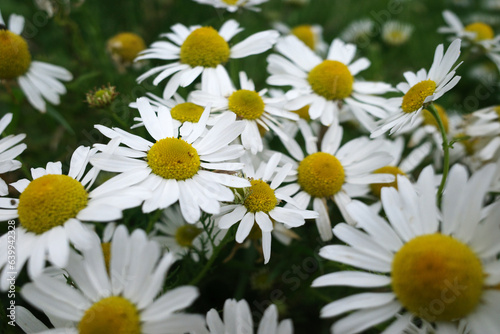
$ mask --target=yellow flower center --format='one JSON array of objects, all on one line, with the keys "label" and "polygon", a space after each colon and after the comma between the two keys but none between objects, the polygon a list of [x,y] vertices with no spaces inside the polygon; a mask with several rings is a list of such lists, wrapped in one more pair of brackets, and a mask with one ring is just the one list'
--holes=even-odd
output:
[{"label": "yellow flower center", "polygon": [[128,300],[119,296],[112,296],[100,300],[87,309],[78,326],[79,330],[79,334],[141,334],[141,327],[139,314],[137,308]]},{"label": "yellow flower center", "polygon": [[409,89],[407,93],[403,96],[402,109],[405,113],[410,113],[416,111],[422,107],[424,103],[425,98],[433,94],[436,89],[436,83],[431,80],[426,80],[418,83]]},{"label": "yellow flower center", "polygon": [[237,0],[222,0],[223,2],[229,5],[234,5],[239,1]]},{"label": "yellow flower center", "polygon": [[31,61],[31,56],[26,41],[20,36],[8,30],[0,28],[0,79],[5,79],[7,80],[14,79],[26,73],[30,67]]},{"label": "yellow flower center", "polygon": [[108,49],[112,54],[120,57],[122,61],[130,63],[137,57],[138,53],[146,49],[146,45],[143,39],[137,34],[128,32],[123,32],[125,33],[120,33],[109,39],[107,43]]},{"label": "yellow flower center", "polygon": [[110,269],[111,250],[111,243],[109,242],[104,242],[106,243],[101,243],[101,246],[105,263],[108,274]]},{"label": "yellow flower center", "polygon": [[186,102],[177,105],[171,109],[172,118],[177,120],[183,123],[188,122],[197,123],[199,120],[204,110],[204,108],[200,106],[190,102]]},{"label": "yellow flower center", "polygon": [[[438,112],[438,114],[442,122],[446,132],[448,133],[449,127],[449,123],[447,114],[444,108],[441,106],[434,103],[434,106]],[[427,125],[431,125],[435,127],[435,128],[439,130],[439,127],[436,120],[432,114],[431,113],[431,112],[426,109],[422,111],[422,115],[423,119],[424,119],[423,124]]]},{"label": "yellow flower center", "polygon": [[298,169],[298,184],[308,193],[314,197],[325,197],[333,195],[340,191],[344,182],[345,176],[343,167],[337,158],[329,153],[322,152],[318,152],[305,157],[300,163]]},{"label": "yellow flower center", "polygon": [[229,109],[243,119],[252,120],[258,119],[264,112],[265,105],[262,98],[257,92],[243,89],[235,91],[229,98],[228,103]]},{"label": "yellow flower center", "polygon": [[63,225],[68,219],[73,218],[87,205],[88,199],[88,194],[81,183],[74,179],[66,175],[55,175],[49,174],[38,178],[30,182],[26,188],[21,194],[19,199],[18,210],[19,219],[22,226],[29,231],[38,234],[42,234],[51,229],[57,226]]},{"label": "yellow flower center", "polygon": [[261,180],[252,180],[248,195],[244,201],[244,206],[251,212],[262,212],[267,213],[271,211],[276,207],[277,203],[277,199],[275,195],[274,190],[265,182]]},{"label": "yellow flower center", "polygon": [[464,28],[465,31],[474,32],[476,35],[474,39],[476,41],[480,41],[493,39],[494,37],[494,32],[491,26],[487,24],[479,22],[475,22],[468,25]]},{"label": "yellow flower center", "polygon": [[181,246],[186,247],[191,247],[193,241],[202,231],[201,229],[196,227],[197,226],[189,225],[184,225],[176,229],[175,238],[176,242]]},{"label": "yellow flower center", "polygon": [[301,118],[307,121],[310,121],[309,108],[311,106],[307,105],[297,110],[293,110],[292,112],[297,114]]},{"label": "yellow flower center", "polygon": [[493,109],[497,115],[500,120],[500,106],[495,106]]},{"label": "yellow flower center", "polygon": [[[370,184],[370,187],[373,193],[374,194],[378,197],[380,197],[381,191],[382,188],[387,187],[392,187],[398,189],[397,185],[397,181],[396,178],[393,182],[389,183],[376,183]],[[406,175],[402,170],[395,166],[385,166],[374,171],[373,173],[382,174],[391,174],[395,176],[395,177],[398,175],[402,175],[406,176]]]},{"label": "yellow flower center", "polygon": [[329,100],[339,100],[348,97],[351,93],[354,79],[346,65],[338,61],[329,60],[325,60],[310,71],[308,77],[308,81],[315,92]]},{"label": "yellow flower center", "polygon": [[305,44],[311,49],[314,50],[315,48],[315,35],[310,25],[299,25],[291,30],[291,33],[301,40]]},{"label": "yellow flower center", "polygon": [[216,30],[211,27],[202,27],[193,31],[182,44],[180,52],[180,59],[182,63],[190,65],[192,67],[200,66],[205,67],[215,67],[220,64],[227,62],[230,54],[230,50],[226,41],[220,36]]},{"label": "yellow flower center", "polygon": [[428,321],[450,321],[463,318],[473,311],[480,301],[483,289],[483,273],[481,261],[468,246],[450,236],[437,233],[419,236],[409,241],[395,254],[392,265],[392,284],[393,290],[401,304],[411,312]]},{"label": "yellow flower center", "polygon": [[165,138],[156,142],[149,150],[147,156],[147,160],[148,164],[154,173],[166,179],[186,180],[192,177],[198,172],[200,165],[200,158],[195,148],[190,144],[179,138]]}]

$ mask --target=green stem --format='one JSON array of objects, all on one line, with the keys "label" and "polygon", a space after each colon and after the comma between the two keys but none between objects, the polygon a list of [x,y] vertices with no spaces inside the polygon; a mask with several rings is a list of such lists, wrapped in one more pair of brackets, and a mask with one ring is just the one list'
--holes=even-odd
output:
[{"label": "green stem", "polygon": [[228,231],[218,246],[214,250],[211,257],[199,273],[188,285],[195,285],[200,281],[201,281],[213,264],[218,256],[220,252],[228,242],[234,238],[233,234]]},{"label": "green stem", "polygon": [[439,208],[441,205],[442,197],[449,169],[449,144],[445,128],[437,110],[432,103],[427,107],[427,108],[436,120],[442,137],[442,145],[444,153],[443,170],[441,183],[438,189],[437,197],[437,201]]}]

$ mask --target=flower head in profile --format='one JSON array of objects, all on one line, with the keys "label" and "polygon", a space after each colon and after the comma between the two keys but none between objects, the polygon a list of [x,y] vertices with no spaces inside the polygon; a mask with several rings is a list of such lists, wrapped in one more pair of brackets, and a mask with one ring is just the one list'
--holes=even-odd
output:
[{"label": "flower head in profile", "polygon": [[109,270],[98,237],[94,235],[91,247],[81,251],[82,256],[71,250],[69,263],[65,268],[73,284],[69,285],[64,281],[42,274],[31,282],[23,286],[21,293],[24,299],[47,314],[51,318],[60,319],[54,323],[56,328],[47,330],[42,333],[94,334],[99,333],[127,333],[131,334],[205,332],[204,321],[202,315],[186,314],[182,310],[190,306],[199,294],[197,288],[192,286],[183,286],[161,293],[166,274],[176,259],[170,252],[162,255],[159,244],[148,239],[144,231],[136,230],[129,235],[125,226],[119,225],[114,233],[110,247]]},{"label": "flower head in profile", "polygon": [[53,65],[43,62],[33,60],[26,41],[21,35],[24,28],[24,17],[12,13],[6,26],[0,11],[0,81],[7,81],[16,80],[32,106],[41,112],[46,112],[46,100],[55,105],[60,104],[60,95],[65,94],[67,90],[60,81],[68,81],[72,79],[71,73],[59,66]]},{"label": "flower head in profile", "polygon": [[230,40],[238,33],[243,30],[235,20],[229,20],[222,25],[219,31],[209,26],[193,26],[189,27],[179,24],[172,26],[172,32],[160,35],[172,41],[159,41],[154,43],[135,60],[152,59],[168,60],[170,64],[155,67],[140,76],[137,80],[141,82],[152,75],[158,74],[152,84],[157,85],[165,79],[170,77],[163,92],[163,98],[168,99],[176,92],[179,86],[184,87],[188,86],[201,75],[201,82],[202,90],[217,93],[221,85],[225,85],[230,79],[224,65],[231,59],[242,58],[264,52],[272,47],[279,35],[278,31],[271,30],[259,32],[234,45],[230,46]]},{"label": "flower head in profile", "polygon": [[[496,310],[500,308],[500,280],[498,255],[500,251],[499,239],[500,202],[496,201],[485,210],[483,202],[495,171],[495,166],[491,164],[476,172],[469,178],[463,166],[455,165],[450,171],[443,197],[441,211],[436,204],[435,177],[431,166],[423,170],[417,183],[413,186],[406,177],[398,177],[398,190],[392,187],[382,189],[382,205],[387,218],[382,218],[361,202],[354,202],[346,208],[357,219],[359,229],[340,223],[334,229],[334,234],[348,245],[334,245],[322,247],[319,255],[327,259],[362,269],[336,272],[319,277],[313,283],[313,287],[332,286],[347,286],[372,289],[377,291],[360,293],[337,300],[323,307],[320,317],[333,317],[353,312],[337,321],[331,328],[334,333],[359,333],[384,321],[392,321],[386,329],[386,333],[403,333],[409,328],[414,332],[416,326],[421,329],[420,333],[452,333],[497,334],[500,323]],[[468,331],[460,331],[467,326]]]},{"label": "flower head in profile", "polygon": [[461,77],[455,75],[457,68],[461,63],[454,67],[455,64],[460,54],[460,47],[461,41],[457,38],[451,44],[443,56],[444,49],[442,44],[438,45],[435,51],[433,62],[428,72],[423,68],[416,73],[410,72],[405,72],[404,75],[406,82],[402,82],[397,85],[397,89],[404,94],[404,96],[391,99],[391,104],[399,107],[398,111],[386,118],[381,120],[379,127],[372,132],[371,137],[377,137],[390,130],[390,134],[397,132],[402,129],[410,123],[411,124],[417,119],[421,111],[426,108],[429,104],[438,99],[455,86],[459,81]]},{"label": "flower head in profile", "polygon": [[370,66],[370,61],[365,58],[355,60],[356,46],[352,44],[347,44],[339,39],[335,39],[330,46],[327,56],[324,60],[317,55],[295,36],[287,36],[278,41],[275,49],[283,55],[272,54],[268,58],[268,70],[271,75],[267,80],[268,84],[280,86],[290,86],[300,92],[296,97],[290,100],[284,107],[290,110],[296,110],[309,105],[309,114],[312,120],[319,119],[323,125],[330,125],[339,119],[339,111],[344,103],[364,127],[370,130],[374,128],[374,122],[372,117],[381,118],[387,117],[390,109],[385,98],[375,95],[387,93],[393,89],[390,85],[382,82],[373,82],[357,80],[355,76]]},{"label": "flower head in profile", "polygon": [[259,12],[261,8],[255,7],[270,0],[193,0],[196,2],[203,4],[210,5],[216,8],[221,8],[226,10],[230,12],[235,12],[240,9],[246,9]]},{"label": "flower head in profile", "polygon": [[[31,169],[33,180],[23,179],[11,184],[20,194],[19,198],[4,198],[0,203],[0,220],[4,221],[18,218],[17,237],[18,258],[16,264],[19,273],[28,260],[28,273],[32,278],[40,274],[45,266],[46,259],[57,267],[66,267],[69,258],[70,244],[80,248],[88,247],[92,233],[82,222],[108,222],[122,218],[122,210],[140,205],[147,194],[136,187],[122,189],[106,182],[90,191],[99,171],[95,168],[87,169],[89,159],[95,154],[96,150],[81,146],[73,153],[67,175],[62,173],[62,162],[48,163],[46,168]],[[12,270],[8,270],[6,252],[0,258],[0,268],[2,268],[0,289],[4,289],[7,282],[7,274]],[[0,239],[0,244],[6,245],[8,235],[4,234]]]}]

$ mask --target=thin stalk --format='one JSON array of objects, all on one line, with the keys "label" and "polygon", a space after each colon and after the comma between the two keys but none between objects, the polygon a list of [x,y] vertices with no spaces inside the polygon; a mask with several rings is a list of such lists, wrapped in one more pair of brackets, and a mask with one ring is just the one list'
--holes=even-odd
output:
[{"label": "thin stalk", "polygon": [[442,197],[449,169],[449,144],[445,128],[437,110],[432,103],[427,107],[427,108],[436,120],[442,137],[442,145],[444,153],[443,170],[441,183],[438,189],[437,197],[437,201],[439,208],[441,205]]}]

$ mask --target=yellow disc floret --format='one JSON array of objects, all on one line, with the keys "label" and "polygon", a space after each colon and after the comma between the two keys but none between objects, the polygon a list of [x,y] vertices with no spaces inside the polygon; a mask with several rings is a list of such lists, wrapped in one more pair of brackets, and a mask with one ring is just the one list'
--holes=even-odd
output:
[{"label": "yellow disc floret", "polygon": [[112,296],[100,300],[92,305],[84,314],[78,326],[79,334],[141,334],[141,327],[139,313],[135,305],[125,298],[118,296]]},{"label": "yellow disc floret", "polygon": [[308,77],[308,81],[315,92],[329,100],[341,100],[351,95],[354,78],[346,65],[338,61],[329,60],[325,60],[310,71]]},{"label": "yellow disc floret", "polygon": [[297,114],[301,118],[307,121],[310,121],[309,108],[311,106],[307,105],[299,109],[291,111],[292,112]]},{"label": "yellow disc floret", "polygon": [[248,195],[244,201],[244,205],[248,211],[253,212],[262,212],[267,213],[271,211],[276,207],[277,203],[277,199],[275,195],[274,190],[265,182],[261,180],[252,180]]},{"label": "yellow disc floret", "polygon": [[149,150],[147,156],[147,160],[148,164],[152,170],[152,172],[166,179],[186,180],[192,177],[198,172],[200,165],[200,158],[195,148],[190,144],[179,138],[165,138],[156,142]]},{"label": "yellow disc floret", "polygon": [[407,113],[410,113],[416,111],[422,107],[426,98],[434,93],[436,89],[436,83],[431,80],[425,80],[416,84],[408,90],[408,92],[404,95],[402,103],[402,110]]},{"label": "yellow disc floret", "polygon": [[57,226],[63,225],[68,219],[73,218],[87,205],[88,199],[88,193],[80,182],[66,175],[58,175],[49,174],[40,177],[30,182],[19,198],[18,211],[20,223],[27,230],[37,234],[41,234]]},{"label": "yellow disc floret", "polygon": [[298,168],[298,182],[303,189],[313,197],[325,197],[334,195],[341,189],[344,182],[345,176],[344,170],[342,165],[336,157],[328,153],[322,152],[318,152],[308,156],[301,161]]},{"label": "yellow disc floret", "polygon": [[449,321],[463,318],[472,312],[478,304],[482,295],[484,274],[481,262],[474,252],[465,244],[450,236],[437,233],[419,236],[409,241],[395,254],[392,265],[392,287],[398,299],[404,307],[414,314],[428,321]]},{"label": "yellow disc floret", "polygon": [[223,2],[229,5],[236,5],[239,0],[222,0]]},{"label": "yellow disc floret", "polygon": [[128,32],[124,32],[116,35],[108,40],[107,47],[110,53],[115,56],[119,57],[120,60],[127,63],[132,63],[137,56],[139,52],[143,51],[146,47],[144,40],[138,35],[134,33]]},{"label": "yellow disc floret", "polygon": [[26,41],[20,36],[8,30],[0,28],[0,80],[3,79],[9,80],[14,79],[26,73],[30,67],[31,61],[31,56]]},{"label": "yellow disc floret", "polygon": [[298,38],[311,49],[313,50],[315,49],[316,39],[315,35],[312,29],[312,26],[308,25],[301,25],[294,27],[290,32]]},{"label": "yellow disc floret", "polygon": [[477,41],[489,40],[494,38],[494,32],[491,26],[487,24],[479,22],[475,22],[468,25],[463,29],[466,31],[475,33],[475,37],[474,40]]},{"label": "yellow disc floret", "polygon": [[103,242],[105,243],[101,243],[102,253],[103,251],[103,256],[106,268],[108,273],[109,273],[110,268],[111,250],[111,243],[109,242]]},{"label": "yellow disc floret", "polygon": [[183,123],[188,122],[197,123],[199,120],[204,110],[204,108],[200,106],[190,102],[184,102],[186,103],[181,103],[172,108],[171,111],[172,118],[177,120]]},{"label": "yellow disc floret", "polygon": [[211,27],[202,27],[193,31],[182,44],[180,52],[180,59],[182,63],[190,65],[192,67],[200,66],[205,67],[217,67],[217,65],[227,62],[229,58],[230,52],[229,46],[222,36],[221,37],[217,31]]},{"label": "yellow disc floret", "polygon": [[497,115],[499,120],[500,118],[500,106],[495,106],[493,109]]},{"label": "yellow disc floret", "polygon": [[[427,125],[431,125],[435,127],[435,128],[439,130],[439,127],[435,118],[431,113],[431,112],[426,109],[422,111],[423,123],[423,124]],[[446,112],[443,107],[434,103],[434,106],[438,112],[438,114],[442,122],[446,132],[448,133],[449,125],[448,117]]]},{"label": "yellow disc floret", "polygon": [[[376,183],[370,184],[370,188],[375,196],[380,197],[381,191],[382,188],[387,187],[392,187],[398,189],[397,184],[397,180],[396,178],[393,182],[387,183]],[[382,174],[391,174],[395,176],[400,175],[406,176],[406,175],[402,170],[395,166],[385,166],[374,171],[373,173]]]},{"label": "yellow disc floret", "polygon": [[229,109],[243,119],[252,120],[258,119],[264,112],[265,105],[261,96],[257,92],[243,89],[236,91],[232,93],[228,100]]},{"label": "yellow disc floret", "polygon": [[176,242],[181,246],[186,247],[191,247],[193,241],[202,231],[201,229],[196,227],[197,226],[189,225],[184,225],[176,229],[175,238]]}]

